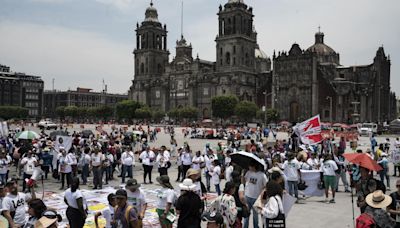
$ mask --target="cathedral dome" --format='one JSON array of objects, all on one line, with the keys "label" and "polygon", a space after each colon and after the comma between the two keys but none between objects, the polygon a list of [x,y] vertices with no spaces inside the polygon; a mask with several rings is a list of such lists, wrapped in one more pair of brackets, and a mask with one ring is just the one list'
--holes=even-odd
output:
[{"label": "cathedral dome", "polygon": [[324,33],[320,32],[319,32],[315,34],[315,44],[313,45],[307,49],[308,51],[313,52],[319,55],[327,55],[336,54],[336,53],[332,48],[325,44],[324,43]]},{"label": "cathedral dome", "polygon": [[149,7],[146,9],[145,16],[145,21],[148,22],[159,22],[158,19],[158,13],[156,8],[154,6],[153,8],[153,3],[151,2]]},{"label": "cathedral dome", "polygon": [[260,49],[258,45],[257,46],[255,50],[255,58],[267,59],[268,57],[265,52]]}]

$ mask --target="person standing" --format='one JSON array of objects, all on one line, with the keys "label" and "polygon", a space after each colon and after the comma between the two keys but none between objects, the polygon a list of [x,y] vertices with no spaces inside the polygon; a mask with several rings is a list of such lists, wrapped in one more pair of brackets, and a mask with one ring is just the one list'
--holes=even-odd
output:
[{"label": "person standing", "polygon": [[30,188],[30,194],[26,194],[24,193],[18,192],[18,184],[16,180],[12,180],[8,182],[5,187],[8,189],[9,194],[8,194],[3,198],[1,211],[4,216],[8,221],[10,227],[20,227],[24,226],[26,222],[25,206],[31,200],[36,198],[35,192],[33,188]]},{"label": "person standing", "polygon": [[38,166],[38,162],[35,156],[33,156],[33,154],[32,150],[29,150],[27,156],[23,158],[22,157],[21,164],[23,167],[24,174],[23,175],[23,187],[22,191],[25,192],[27,185],[26,187],[26,183],[25,179],[29,179],[31,177],[36,166]]},{"label": "person standing", "polygon": [[[254,228],[258,228],[258,214],[257,212],[253,207],[254,204],[266,185],[267,181],[268,181],[266,176],[261,166],[258,162],[254,161],[252,161],[249,166],[249,169],[244,176],[245,183],[245,194],[246,200],[248,207],[252,211],[253,215],[253,226]],[[250,216],[247,218],[245,218],[244,223],[244,228],[248,228],[249,224]]]},{"label": "person standing", "polygon": [[[328,154],[327,154],[323,163],[321,166],[320,170],[323,174],[324,181],[325,185],[325,197],[326,195],[325,202],[328,203],[335,203],[335,199],[336,181],[336,175],[335,171],[339,169],[338,168],[336,162],[332,160],[332,155]],[[331,187],[332,193],[332,198],[329,202],[328,199],[329,191],[329,187]]]},{"label": "person standing", "polygon": [[200,197],[195,192],[196,186],[191,179],[185,179],[179,186],[181,190],[181,194],[177,200],[176,205],[176,210],[179,215],[178,222],[178,228],[200,228],[201,220],[201,213],[203,206]]},{"label": "person standing", "polygon": [[192,168],[197,170],[201,171],[202,166],[204,163],[204,157],[201,155],[201,151],[196,151],[196,153],[192,160]]},{"label": "person standing", "polygon": [[[219,196],[211,203],[210,208],[210,212],[220,213],[223,217],[223,219],[225,227],[232,227],[234,223],[235,225],[237,214],[238,212],[236,207],[234,195],[236,190],[235,184],[232,182],[227,182],[223,191],[223,194]],[[254,227],[258,227],[259,226],[254,225]]]},{"label": "person standing", "polygon": [[8,165],[9,165],[7,157],[6,159],[6,154],[3,152],[1,152],[0,155],[0,182],[2,183],[6,183],[6,178],[8,170]]},{"label": "person standing", "polygon": [[116,205],[116,201],[115,194],[112,193],[107,196],[108,203],[109,203],[108,207],[107,207],[101,211],[96,213],[95,216],[94,220],[95,222],[96,228],[99,228],[98,219],[98,217],[102,215],[105,218],[106,222],[105,228],[111,228],[115,227],[114,221],[114,208]]},{"label": "person standing", "polygon": [[283,190],[280,185],[277,182],[271,181],[267,183],[265,192],[266,194],[267,202],[263,208],[262,208],[261,212],[263,216],[266,220],[266,227],[276,227],[273,225],[282,225],[280,226],[275,226],[278,227],[285,227],[285,218],[283,206]]},{"label": "person standing", "polygon": [[79,188],[79,178],[77,177],[73,177],[72,180],[71,187],[66,190],[65,192],[64,201],[67,205],[68,207],[67,208],[66,215],[70,225],[70,228],[81,228],[84,226],[86,218],[87,218],[87,205],[86,200]]},{"label": "person standing", "polygon": [[147,184],[146,181],[147,174],[149,177],[149,182],[150,184],[154,183],[152,181],[151,175],[153,167],[154,162],[155,160],[155,156],[154,152],[150,150],[150,146],[146,146],[146,149],[140,154],[140,158],[143,165],[144,172],[143,177],[144,184]]},{"label": "person standing", "polygon": [[43,149],[41,154],[41,158],[43,162],[41,166],[42,170],[43,170],[45,175],[45,179],[49,178],[48,177],[48,173],[49,173],[52,166],[53,156],[53,155],[49,153],[50,151],[50,149],[46,147],[46,148]]},{"label": "person standing", "polygon": [[161,189],[157,190],[157,205],[156,210],[159,217],[160,224],[162,228],[172,228],[172,224],[175,222],[170,220],[170,214],[174,214],[173,206],[176,200],[176,195],[172,186],[170,183],[169,177],[165,175],[157,177],[157,180],[162,187]]},{"label": "person standing", "polygon": [[93,182],[94,186],[93,189],[102,189],[102,174],[101,170],[105,159],[104,155],[101,153],[100,153],[98,148],[96,148],[95,147],[94,152],[91,156],[91,167],[93,174]]},{"label": "person standing", "polygon": [[145,194],[138,188],[140,188],[140,184],[138,183],[136,179],[129,179],[126,184],[125,188],[127,192],[127,200],[128,204],[133,206],[135,209],[137,213],[138,221],[138,227],[142,227],[143,225],[143,219],[145,215],[145,212],[147,208],[147,203]]},{"label": "person standing", "polygon": [[211,181],[215,187],[215,189],[218,195],[221,195],[220,184],[221,167],[220,167],[218,159],[213,161],[213,166],[212,166],[210,171],[209,173],[211,177]]},{"label": "person standing", "polygon": [[133,206],[129,205],[127,202],[127,194],[126,190],[122,189],[118,189],[120,190],[117,190],[115,195],[117,200],[117,205],[115,209],[115,211],[114,218],[116,227],[129,228],[136,228],[137,226],[138,220],[137,213]]},{"label": "person standing", "polygon": [[[335,151],[334,161],[336,162],[338,169],[336,172],[336,192],[338,192],[339,180],[340,178],[345,188],[345,192],[350,192],[349,188],[349,184],[347,180],[346,173],[345,159],[343,155],[344,152],[338,151],[336,153]],[[336,155],[337,153],[337,157]]]},{"label": "person standing", "polygon": [[91,160],[91,156],[89,155],[90,151],[90,149],[91,148],[87,147],[84,149],[84,153],[82,153],[80,161],[82,167],[82,171],[81,175],[83,183],[82,184],[82,185],[86,185],[87,183],[87,179],[89,175],[90,170],[89,167]]},{"label": "person standing", "polygon": [[104,157],[104,161],[102,167],[102,175],[103,177],[105,173],[105,183],[107,186],[109,179],[110,181],[111,175],[112,163],[114,162],[114,158],[112,154],[108,151],[107,150]]},{"label": "person standing", "polygon": [[65,151],[65,149],[60,147],[60,151],[61,155],[59,158],[59,172],[61,175],[61,185],[62,183],[60,190],[64,190],[65,179],[68,179],[66,180],[67,184],[67,188],[71,187],[70,186],[72,176],[71,175],[72,169],[71,165],[72,161]]},{"label": "person standing", "polygon": [[168,150],[167,150],[165,146],[161,146],[161,149],[156,158],[156,162],[158,163],[158,169],[160,176],[164,175],[168,175],[168,169],[171,164],[170,161],[170,154]]},{"label": "person standing", "polygon": [[206,184],[207,190],[209,193],[210,189],[210,183],[211,177],[210,172],[212,167],[212,163],[215,159],[215,157],[213,151],[211,149],[207,149],[209,150],[206,150],[206,155],[204,156],[205,162],[205,170]]},{"label": "person standing", "polygon": [[375,136],[373,133],[370,139],[372,154],[373,152],[374,156],[376,156],[375,152],[375,148],[378,144],[375,138]]},{"label": "person standing", "polygon": [[387,154],[386,153],[382,153],[380,158],[377,163],[382,167],[382,168],[383,169],[378,172],[382,183],[384,183],[384,179],[386,178],[386,182],[387,182],[386,186],[386,190],[389,191],[390,191],[390,187],[389,170],[389,162],[387,158]]},{"label": "person standing", "polygon": [[283,166],[282,167],[286,176],[289,190],[289,194],[298,198],[298,184],[300,173],[300,165],[293,153],[289,153],[288,156],[288,160],[284,162]]},{"label": "person standing", "polygon": [[390,216],[387,212],[387,207],[391,205],[392,199],[390,196],[386,195],[380,190],[377,190],[369,194],[368,194],[365,200],[367,205],[364,213],[359,216],[356,220],[357,228],[359,224],[360,218],[367,217],[371,218],[374,223],[370,227],[388,228],[392,228],[396,227],[396,221],[392,218]]},{"label": "person standing", "polygon": [[192,164],[192,157],[191,152],[188,146],[185,146],[181,155],[181,157],[183,168],[183,175],[182,182],[186,177],[187,170],[191,168]]},{"label": "person standing", "polygon": [[129,178],[132,178],[132,168],[135,162],[135,159],[133,151],[132,151],[130,146],[128,146],[122,154],[121,157],[122,169],[122,173],[121,177],[122,181],[122,184],[125,183],[125,180],[127,174]]}]

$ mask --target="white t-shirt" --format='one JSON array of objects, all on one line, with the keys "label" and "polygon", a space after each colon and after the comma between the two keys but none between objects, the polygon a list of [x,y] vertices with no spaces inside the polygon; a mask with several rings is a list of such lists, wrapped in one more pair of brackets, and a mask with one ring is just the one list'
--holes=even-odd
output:
[{"label": "white t-shirt", "polygon": [[232,180],[231,175],[233,171],[233,167],[234,166],[230,165],[226,167],[225,170],[225,178],[227,182],[231,181]]},{"label": "white t-shirt", "polygon": [[125,151],[121,156],[121,160],[123,165],[130,166],[134,165],[135,161],[134,153],[131,151]]},{"label": "white t-shirt", "polygon": [[337,163],[332,160],[327,160],[321,165],[320,170],[322,173],[323,171],[323,175],[326,176],[336,176],[336,174],[335,172],[338,168]]},{"label": "white t-shirt", "polygon": [[61,173],[68,173],[72,172],[72,168],[71,165],[72,161],[68,155],[67,154],[64,158],[64,156],[60,156],[59,160],[60,162],[60,169],[59,169]]},{"label": "white t-shirt", "polygon": [[114,209],[110,204],[109,206],[101,211],[101,212],[104,217],[106,221],[106,225],[105,228],[112,228],[111,223],[114,219],[114,213],[115,213]]},{"label": "white t-shirt", "polygon": [[153,166],[153,163],[155,159],[155,155],[153,151],[150,150],[149,152],[145,151],[143,151],[140,155],[140,159],[142,160],[142,164],[150,166]]},{"label": "white t-shirt", "polygon": [[14,222],[19,225],[24,225],[26,221],[26,216],[25,212],[26,202],[31,199],[31,196],[27,194],[22,193],[18,193],[17,195],[8,194],[3,200],[2,205],[2,211],[16,212],[15,213],[15,215],[13,219]]},{"label": "white t-shirt", "polygon": [[35,162],[36,164],[37,160],[36,158],[32,156],[31,158],[27,157],[25,157],[21,160],[21,164],[24,165],[24,173],[31,175],[33,174],[33,171],[35,167]]},{"label": "white t-shirt", "polygon": [[86,207],[86,201],[81,191],[78,188],[75,192],[71,192],[71,188],[68,188],[65,192],[65,197],[67,201],[69,206],[73,208],[78,209],[77,200],[77,199],[82,198],[83,202],[83,205],[85,209]]},{"label": "white t-shirt", "polygon": [[216,159],[215,155],[211,154],[211,155],[206,154],[205,156],[204,154],[204,158],[206,167],[206,171],[210,171],[212,166],[212,162]]},{"label": "white t-shirt", "polygon": [[200,164],[204,162],[204,157],[200,155],[199,157],[195,156],[194,158],[193,156],[192,163],[193,161],[192,167],[193,169],[200,170],[201,168],[200,169]]},{"label": "white t-shirt", "polygon": [[98,153],[97,156],[94,152],[91,156],[92,167],[93,166],[99,166],[102,164],[102,160],[103,162],[105,158],[103,154],[102,153]]},{"label": "white t-shirt", "polygon": [[6,174],[8,170],[8,166],[9,162],[8,162],[7,158],[2,158],[4,159],[0,159],[0,174]]},{"label": "white t-shirt", "polygon": [[160,209],[166,209],[167,203],[171,203],[174,204],[176,197],[176,195],[173,189],[166,188],[162,188],[162,189],[157,190],[157,208]]},{"label": "white t-shirt", "polygon": [[75,154],[73,153],[68,153],[67,156],[69,156],[71,160],[71,165],[77,165],[77,159]]},{"label": "white t-shirt", "polygon": [[299,178],[298,173],[299,168],[300,170],[300,165],[298,161],[295,159],[293,159],[289,162],[288,160],[284,162],[283,166],[282,167],[286,176],[288,181],[298,181]]},{"label": "white t-shirt", "polygon": [[211,176],[211,180],[212,184],[214,184],[215,185],[220,183],[220,178],[221,170],[220,166],[214,166],[216,167],[212,167],[210,172],[209,173]]},{"label": "white t-shirt", "polygon": [[319,159],[317,158],[309,158],[307,161],[307,162],[312,168],[313,169],[317,169],[317,168],[320,163],[319,164]]},{"label": "white t-shirt", "polygon": [[147,203],[145,195],[139,189],[134,192],[129,191],[131,190],[126,190],[127,192],[127,200],[128,204],[133,206],[137,210],[138,214],[140,214],[145,204]]},{"label": "white t-shirt", "polygon": [[183,165],[192,165],[192,161],[191,154],[187,152],[183,152],[181,156],[182,161]]},{"label": "white t-shirt", "polygon": [[248,170],[250,171],[247,171],[244,177],[246,182],[245,189],[245,196],[255,199],[257,199],[260,194],[268,181],[267,177],[266,177],[265,173],[258,171],[260,172],[255,172]]},{"label": "white t-shirt", "polygon": [[170,159],[170,155],[169,151],[166,150],[164,151],[163,152],[158,154],[156,160],[157,164],[158,162],[158,167],[163,168],[167,167],[167,163]]},{"label": "white t-shirt", "polygon": [[83,154],[81,159],[83,160],[81,162],[82,166],[83,166],[87,164],[90,164],[91,158],[92,157],[88,154]]}]

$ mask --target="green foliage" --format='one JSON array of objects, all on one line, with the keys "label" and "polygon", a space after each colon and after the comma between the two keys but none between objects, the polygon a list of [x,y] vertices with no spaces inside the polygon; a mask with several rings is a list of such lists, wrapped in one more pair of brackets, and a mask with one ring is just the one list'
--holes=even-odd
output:
[{"label": "green foliage", "polygon": [[78,115],[80,118],[84,118],[88,116],[88,108],[84,107],[78,107]]},{"label": "green foliage", "polygon": [[79,113],[79,110],[77,106],[67,106],[66,108],[65,106],[64,113],[65,111],[65,116],[70,116],[68,117],[74,118],[78,117]]},{"label": "green foliage", "polygon": [[246,101],[240,101],[236,106],[234,110],[235,111],[235,115],[240,119],[245,121],[249,121],[256,117],[257,112],[258,108],[256,104],[254,102]]},{"label": "green foliage", "polygon": [[106,119],[112,117],[114,113],[114,109],[113,108],[109,106],[104,105],[102,106],[96,107],[95,110],[96,117]]},{"label": "green foliage", "polygon": [[197,108],[193,107],[184,107],[179,109],[178,110],[179,116],[180,118],[195,119],[198,117],[199,112]]},{"label": "green foliage", "polygon": [[168,116],[172,118],[179,118],[179,109],[175,108],[173,109],[172,109],[168,112]]},{"label": "green foliage", "polygon": [[119,102],[116,106],[116,113],[118,118],[121,119],[133,119],[135,116],[135,111],[138,109],[143,107],[144,106],[140,103],[132,100],[126,100]]},{"label": "green foliage", "polygon": [[139,108],[135,110],[135,118],[140,119],[148,119],[152,117],[152,111],[149,107],[145,106],[146,107]]},{"label": "green foliage", "polygon": [[160,120],[164,118],[165,114],[166,113],[160,110],[153,110],[152,113],[152,118],[156,120]]},{"label": "green foliage", "polygon": [[212,113],[214,117],[217,117],[223,119],[228,118],[234,115],[234,110],[236,106],[238,103],[238,98],[235,96],[230,95],[232,96],[217,96],[212,98]]},{"label": "green foliage", "polygon": [[267,119],[268,123],[272,122],[276,122],[278,121],[280,117],[279,115],[279,111],[276,109],[267,109]]},{"label": "green foliage", "polygon": [[0,118],[2,118],[6,120],[14,118],[20,118],[22,119],[28,117],[29,113],[29,110],[26,108],[21,107],[17,106],[0,106]]},{"label": "green foliage", "polygon": [[64,106],[61,106],[57,107],[55,111],[56,111],[56,115],[61,118],[64,118],[65,116],[65,108]]}]

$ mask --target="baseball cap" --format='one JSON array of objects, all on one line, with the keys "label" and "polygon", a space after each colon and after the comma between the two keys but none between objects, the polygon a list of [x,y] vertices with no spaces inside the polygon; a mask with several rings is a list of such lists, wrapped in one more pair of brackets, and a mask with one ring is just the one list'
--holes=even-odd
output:
[{"label": "baseball cap", "polygon": [[116,191],[115,196],[117,198],[127,198],[127,194],[126,190],[122,189],[120,189]]}]

